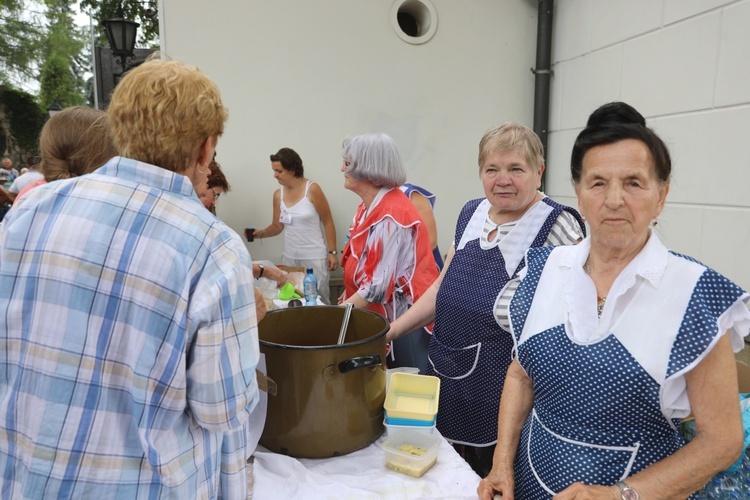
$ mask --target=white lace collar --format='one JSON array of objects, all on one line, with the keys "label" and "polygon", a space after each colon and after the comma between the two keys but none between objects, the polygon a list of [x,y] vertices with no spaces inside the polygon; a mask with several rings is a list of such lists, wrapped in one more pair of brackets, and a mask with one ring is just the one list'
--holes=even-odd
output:
[{"label": "white lace collar", "polygon": [[[501,239],[497,245],[503,256],[507,274],[512,277],[516,269],[530,247],[553,208],[540,199],[531,206],[517,222],[510,232]],[[485,198],[478,206],[466,227],[455,250],[462,250],[467,243],[481,237],[491,204]]]},{"label": "white lace collar", "polygon": [[564,284],[567,321],[576,340],[583,342],[594,342],[607,335],[619,313],[618,299],[624,295],[636,284],[636,280],[639,276],[648,282],[653,288],[658,288],[666,268],[669,252],[651,230],[648,241],[641,251],[623,270],[616,279],[611,288],[607,297],[602,315],[599,319],[596,311],[597,295],[594,283],[584,270],[583,266],[589,256],[591,243],[590,236],[574,247],[567,247],[565,254],[560,260],[560,267],[566,268],[567,277]]}]

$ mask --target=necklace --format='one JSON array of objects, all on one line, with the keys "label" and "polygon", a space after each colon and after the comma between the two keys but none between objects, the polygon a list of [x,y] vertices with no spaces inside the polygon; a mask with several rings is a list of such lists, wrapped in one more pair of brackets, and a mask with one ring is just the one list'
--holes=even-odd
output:
[{"label": "necklace", "polygon": [[[597,311],[598,317],[601,317],[606,300],[606,297],[601,297],[597,295]],[[589,261],[587,260],[584,265],[583,268],[586,273],[586,274],[590,276],[590,270]]]},{"label": "necklace", "polygon": [[597,311],[598,317],[601,317],[605,303],[606,299],[606,297],[602,298],[602,297],[597,296]]}]

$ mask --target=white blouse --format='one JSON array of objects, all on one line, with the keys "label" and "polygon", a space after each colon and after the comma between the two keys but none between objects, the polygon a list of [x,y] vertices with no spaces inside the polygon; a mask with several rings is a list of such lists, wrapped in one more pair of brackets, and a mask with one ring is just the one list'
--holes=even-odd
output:
[{"label": "white blouse", "polygon": [[707,269],[702,264],[671,253],[665,248],[656,235],[652,233],[643,249],[617,277],[610,290],[600,318],[597,313],[597,297],[595,285],[583,268],[590,252],[590,239],[586,238],[580,245],[556,248],[550,255],[542,272],[527,319],[517,345],[536,335],[562,323],[570,340],[581,345],[593,345],[613,334],[660,386],[662,411],[667,418],[682,418],[690,413],[684,376],[703,360],[725,332],[729,331],[733,349],[739,352],[744,346],[744,337],[750,333],[750,312],[747,305],[750,295],[744,292],[717,320],[716,334],[709,346],[700,356],[679,372],[667,376],[668,366],[674,343],[683,321],[697,281]]}]

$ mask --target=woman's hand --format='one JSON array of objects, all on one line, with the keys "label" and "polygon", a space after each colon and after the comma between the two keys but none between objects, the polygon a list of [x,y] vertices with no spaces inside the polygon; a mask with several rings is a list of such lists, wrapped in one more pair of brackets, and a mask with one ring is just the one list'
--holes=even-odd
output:
[{"label": "woman's hand", "polygon": [[337,302],[338,305],[342,305],[346,299],[345,296],[345,292],[341,292],[343,293],[338,297]]},{"label": "woman's hand", "polygon": [[254,287],[256,314],[258,324],[265,316],[267,312],[267,307],[262,293],[260,289],[256,287]]},{"label": "woman's hand", "polygon": [[498,414],[498,438],[493,457],[493,468],[485,479],[480,483],[477,492],[481,499],[491,500],[494,494],[499,493],[504,500],[513,500],[515,481],[513,467],[519,445],[522,428],[533,407],[534,395],[533,383],[515,358],[509,366],[506,376]]},{"label": "woman's hand", "polygon": [[553,497],[556,500],[621,500],[622,494],[617,486],[612,486],[586,485],[577,481]]},{"label": "woman's hand", "polygon": [[514,500],[514,477],[512,468],[502,467],[504,468],[493,468],[488,476],[481,481],[477,489],[477,494],[481,500],[492,500],[495,495],[501,495],[503,500]]},{"label": "woman's hand", "polygon": [[329,271],[333,271],[333,270],[337,269],[339,264],[337,256],[332,254],[328,254],[327,259],[327,266]]},{"label": "woman's hand", "polygon": [[265,266],[262,277],[275,282],[278,288],[280,288],[284,285],[289,282],[293,282],[293,279],[289,273],[278,268],[270,266]]}]

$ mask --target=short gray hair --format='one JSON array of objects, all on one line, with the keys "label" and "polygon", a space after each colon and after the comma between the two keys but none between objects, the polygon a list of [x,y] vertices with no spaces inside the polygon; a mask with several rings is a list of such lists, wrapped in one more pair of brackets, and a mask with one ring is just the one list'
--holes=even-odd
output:
[{"label": "short gray hair", "polygon": [[393,188],[400,186],[406,182],[406,174],[395,142],[389,135],[382,133],[366,134],[347,137],[343,143],[342,158],[350,164],[346,171],[355,179],[369,181],[373,186]]},{"label": "short gray hair", "polygon": [[540,139],[534,131],[523,125],[516,123],[508,122],[493,128],[486,132],[480,142],[479,149],[478,163],[481,170],[489,154],[496,152],[502,153],[516,149],[521,149],[528,164],[537,172],[544,162],[544,155],[543,146]]}]

